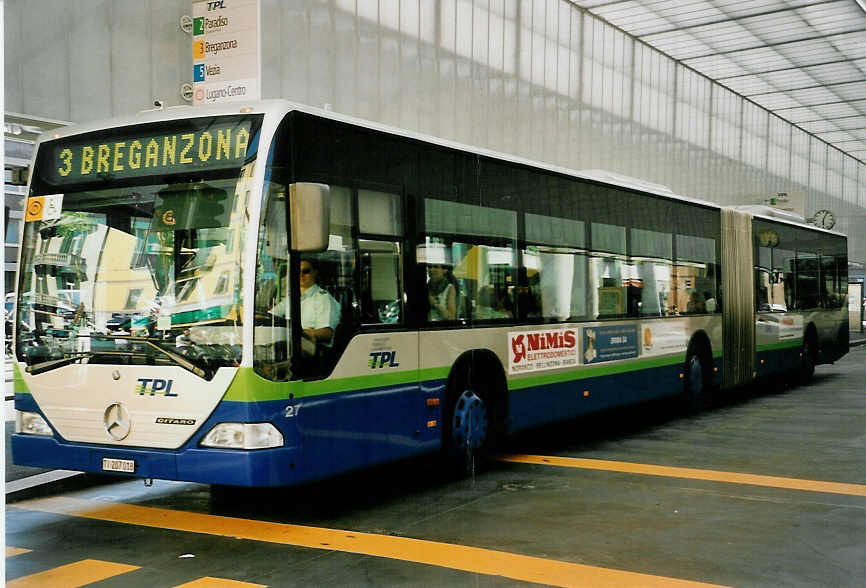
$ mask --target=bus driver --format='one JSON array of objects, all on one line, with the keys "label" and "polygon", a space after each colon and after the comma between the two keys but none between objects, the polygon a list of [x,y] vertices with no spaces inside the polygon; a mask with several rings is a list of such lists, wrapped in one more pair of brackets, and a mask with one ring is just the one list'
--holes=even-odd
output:
[{"label": "bus driver", "polygon": [[339,305],[330,293],[317,285],[318,267],[316,262],[305,259],[300,262],[301,323],[304,338],[309,340],[314,344],[320,344],[330,348],[332,343],[333,335],[340,318]]},{"label": "bus driver", "polygon": [[[339,305],[330,293],[317,285],[318,265],[314,260],[303,259],[300,263],[299,275],[300,279],[301,306],[302,350],[305,355],[314,355],[317,344],[329,348],[332,344],[333,335],[340,318]],[[273,308],[272,313],[278,316],[285,316],[288,299],[284,299]]]}]

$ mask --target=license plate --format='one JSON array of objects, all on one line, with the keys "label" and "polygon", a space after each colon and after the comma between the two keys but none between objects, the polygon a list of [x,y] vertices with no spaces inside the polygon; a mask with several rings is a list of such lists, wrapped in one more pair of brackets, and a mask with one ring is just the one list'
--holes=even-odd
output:
[{"label": "license plate", "polygon": [[102,469],[105,471],[112,471],[130,473],[134,473],[135,469],[135,461],[133,460],[106,458],[102,458]]}]

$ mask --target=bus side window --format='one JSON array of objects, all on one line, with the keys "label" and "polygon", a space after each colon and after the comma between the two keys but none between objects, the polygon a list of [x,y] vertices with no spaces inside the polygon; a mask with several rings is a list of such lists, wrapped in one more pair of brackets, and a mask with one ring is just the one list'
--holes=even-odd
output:
[{"label": "bus side window", "polygon": [[616,318],[625,316],[627,309],[627,270],[625,266],[626,242],[626,227],[601,223],[592,223],[591,242],[592,253],[590,262],[591,302],[594,310],[593,315],[598,318]]},{"label": "bus side window", "polygon": [[798,306],[798,310],[805,310],[817,308],[819,304],[819,258],[817,254],[809,251],[798,250],[796,254],[796,293]]},{"label": "bus side window", "polygon": [[[535,272],[538,277],[538,300],[530,300],[530,307],[521,309],[522,316],[531,317],[532,312],[548,320],[565,321],[585,317],[587,312],[586,288],[587,284],[586,230],[584,221],[527,213],[525,217],[525,233],[528,246],[523,252],[523,264],[527,272]],[[527,286],[532,284],[527,274]]]},{"label": "bus side window", "polygon": [[368,240],[359,240],[359,247],[361,258],[361,298],[362,322],[366,324],[386,323],[391,324],[403,322],[401,271],[401,252],[399,243]]},{"label": "bus side window", "polygon": [[389,324],[402,323],[404,319],[403,303],[402,264],[403,253],[400,240],[403,234],[402,205],[400,195],[395,193],[364,189],[358,189],[359,238],[358,245],[360,266],[359,271],[361,321],[365,324]]},{"label": "bus side window", "polygon": [[717,299],[719,268],[716,262],[716,241],[712,238],[680,234],[675,236],[676,258],[673,268],[673,278],[671,284],[671,304],[675,305],[677,312],[667,314],[698,314],[719,312],[720,306]]},{"label": "bus side window", "polygon": [[[627,298],[627,312],[629,316],[665,316],[667,309],[666,304],[671,290],[672,248],[673,239],[670,233],[648,229],[631,228],[628,275],[625,281]],[[685,308],[687,312],[704,312],[702,294],[692,291]]]},{"label": "bus side window", "polygon": [[[506,297],[499,312],[512,311],[515,295],[514,290],[523,284],[516,280],[517,258],[516,250],[517,228],[517,213],[513,211],[458,202],[424,199],[425,242],[417,247],[417,262],[425,267],[425,283],[427,314],[427,321],[467,321],[475,317],[479,302],[479,293],[487,286],[492,286],[498,298]],[[510,291],[514,296],[503,296]],[[491,313],[486,310],[480,314]]]}]

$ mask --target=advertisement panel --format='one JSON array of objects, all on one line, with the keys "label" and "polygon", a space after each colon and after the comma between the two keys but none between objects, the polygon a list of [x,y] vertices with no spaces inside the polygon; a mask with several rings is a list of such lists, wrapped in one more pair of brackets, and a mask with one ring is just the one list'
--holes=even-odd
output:
[{"label": "advertisement panel", "polygon": [[642,356],[652,356],[676,353],[682,353],[686,351],[688,341],[687,324],[683,321],[671,320],[644,323],[641,325],[642,339]]},{"label": "advertisement panel", "polygon": [[516,374],[574,366],[578,365],[577,328],[561,328],[518,332],[509,332],[509,374]]},{"label": "advertisement panel", "polygon": [[583,327],[583,355],[585,364],[591,364],[637,357],[639,352],[638,339],[638,325],[633,324],[629,325],[622,325]]}]

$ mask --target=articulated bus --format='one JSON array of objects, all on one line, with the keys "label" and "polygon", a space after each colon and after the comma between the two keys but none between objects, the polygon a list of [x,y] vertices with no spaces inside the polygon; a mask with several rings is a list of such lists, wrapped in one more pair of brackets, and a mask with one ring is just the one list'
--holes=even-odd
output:
[{"label": "articulated bus", "polygon": [[848,352],[846,238],[764,210],[740,210],[678,196],[663,187],[600,172],[578,173],[446,142],[280,101],[146,111],[130,118],[57,130],[42,139],[34,156],[21,249],[16,306],[14,462],[22,465],[233,486],[293,485],[415,455],[440,452],[460,462],[487,448],[501,435],[616,407],[679,394],[688,406],[765,377],[802,379]]}]

